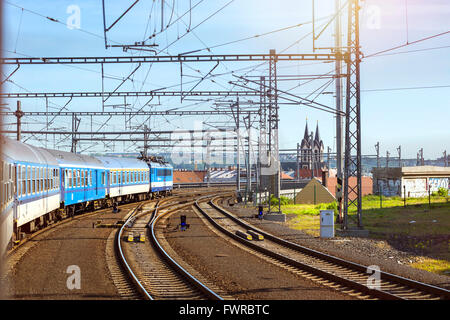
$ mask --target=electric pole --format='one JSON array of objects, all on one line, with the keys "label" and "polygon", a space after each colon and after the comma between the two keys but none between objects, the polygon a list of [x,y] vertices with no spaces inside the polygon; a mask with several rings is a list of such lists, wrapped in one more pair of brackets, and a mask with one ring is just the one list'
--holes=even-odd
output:
[{"label": "electric pole", "polygon": [[[342,143],[343,139],[342,132],[342,122],[343,120],[341,116],[342,108],[342,80],[340,76],[342,66],[342,62],[340,58],[337,58],[335,64],[335,72],[336,80],[335,78],[336,102],[336,157],[337,179],[342,182],[343,174],[343,154]],[[336,53],[340,53],[341,43],[341,16],[342,15],[338,14],[340,7],[340,0],[335,0],[335,10],[336,14],[335,21],[335,47]],[[342,197],[338,197],[339,222],[342,222],[341,216],[342,212]]]}]

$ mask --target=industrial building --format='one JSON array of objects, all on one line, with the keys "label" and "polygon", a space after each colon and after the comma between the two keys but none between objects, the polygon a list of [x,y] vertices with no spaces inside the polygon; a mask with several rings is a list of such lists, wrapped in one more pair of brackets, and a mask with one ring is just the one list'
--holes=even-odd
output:
[{"label": "industrial building", "polygon": [[421,197],[428,196],[429,193],[437,192],[439,188],[444,188],[448,190],[450,185],[450,167],[426,166],[412,166],[414,167],[373,168],[373,194],[383,194],[384,196]]}]

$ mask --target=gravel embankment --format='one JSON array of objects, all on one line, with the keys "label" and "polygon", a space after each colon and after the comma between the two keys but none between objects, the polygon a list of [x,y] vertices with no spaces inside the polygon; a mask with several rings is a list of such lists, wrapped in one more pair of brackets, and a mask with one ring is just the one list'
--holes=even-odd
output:
[{"label": "gravel embankment", "polygon": [[[114,223],[122,218],[129,212],[123,206],[120,213],[114,215],[109,209],[104,213],[95,214],[87,217],[77,216],[71,221],[39,235],[31,241],[38,243],[28,250],[13,267],[12,272],[8,277],[9,287],[8,299],[116,299],[120,297],[114,285],[106,262],[105,251],[106,242],[109,235],[115,229],[107,228],[92,228],[93,223],[100,220],[104,223]],[[69,290],[67,283],[73,273],[67,273],[69,266],[78,266],[80,270],[81,288]]]},{"label": "gravel embankment", "polygon": [[383,271],[419,281],[450,289],[450,277],[437,274],[414,268],[407,265],[422,258],[407,252],[400,251],[390,245],[387,241],[374,239],[351,237],[337,237],[334,239],[323,239],[308,234],[302,231],[289,228],[286,223],[276,222],[256,219],[257,209],[253,208],[244,208],[239,205],[229,206],[225,204],[224,208],[242,218],[248,222],[268,232],[300,245],[364,265],[377,265]]},{"label": "gravel embankment", "polygon": [[182,232],[177,229],[180,219],[180,212],[174,213],[168,220],[165,236],[169,244],[185,262],[207,279],[236,299],[269,299],[282,300],[295,299],[299,300],[352,299],[352,297],[316,283],[292,273],[281,267],[272,264],[258,257],[235,246],[230,239],[226,239],[214,233],[191,209],[183,212],[187,217],[187,223],[191,225],[188,230]]}]

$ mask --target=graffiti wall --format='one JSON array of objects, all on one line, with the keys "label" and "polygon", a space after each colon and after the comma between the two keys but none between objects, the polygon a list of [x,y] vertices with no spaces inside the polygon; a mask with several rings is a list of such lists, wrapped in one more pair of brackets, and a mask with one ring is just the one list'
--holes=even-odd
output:
[{"label": "graffiti wall", "polygon": [[387,196],[399,196],[401,193],[400,189],[401,185],[401,180],[399,179],[378,179],[377,182],[379,189],[373,191],[378,194],[379,190],[381,191],[382,195]]},{"label": "graffiti wall", "polygon": [[432,192],[436,192],[440,188],[450,189],[450,185],[449,182],[450,178],[429,178],[429,183],[431,191]]},{"label": "graffiti wall", "polygon": [[[413,178],[411,179],[403,179],[403,186],[405,187],[406,197],[424,197],[428,195],[427,182],[427,178]],[[404,196],[403,191],[402,189],[402,196]]]}]

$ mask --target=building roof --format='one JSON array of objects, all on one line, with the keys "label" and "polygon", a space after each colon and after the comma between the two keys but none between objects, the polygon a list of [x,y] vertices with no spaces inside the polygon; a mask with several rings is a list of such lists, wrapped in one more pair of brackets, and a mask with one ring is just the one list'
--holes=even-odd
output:
[{"label": "building roof", "polygon": [[284,180],[294,180],[294,178],[286,173],[282,171],[281,174],[281,179]]},{"label": "building roof", "polygon": [[206,171],[186,171],[174,170],[173,175],[173,182],[176,183],[199,183],[204,182],[204,179],[206,175]]},{"label": "building roof", "polygon": [[384,168],[386,167],[374,168],[372,170],[374,178],[382,179],[391,178],[408,177],[407,176],[413,177],[414,176],[418,177],[421,176],[450,176],[450,167],[430,166],[413,166],[409,167],[394,167]]}]

